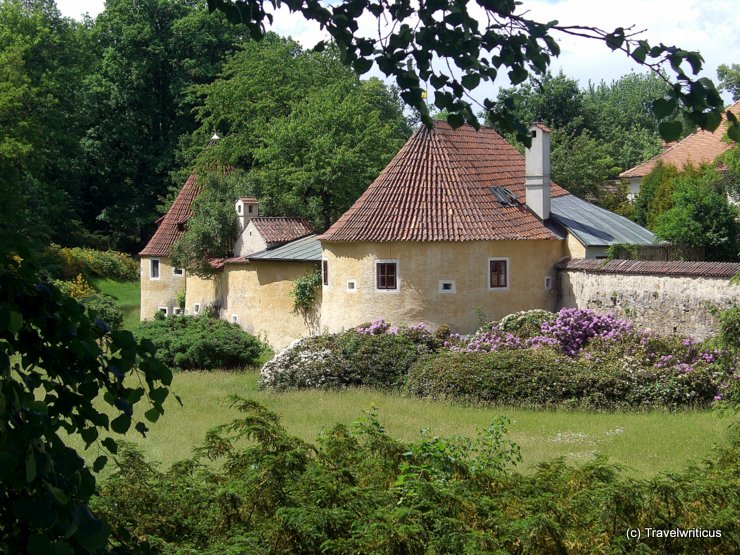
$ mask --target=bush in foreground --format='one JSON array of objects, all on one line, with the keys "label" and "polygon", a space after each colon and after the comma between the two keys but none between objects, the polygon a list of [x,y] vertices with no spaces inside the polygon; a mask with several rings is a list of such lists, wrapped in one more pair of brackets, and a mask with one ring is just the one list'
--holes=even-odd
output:
[{"label": "bush in foreground", "polygon": [[111,330],[117,330],[122,327],[124,317],[123,312],[116,301],[112,296],[103,294],[96,294],[85,298],[81,301],[88,311],[94,314],[94,316],[106,323]]},{"label": "bush in foreground", "polygon": [[150,339],[157,348],[157,358],[170,367],[186,370],[204,370],[241,368],[255,364],[263,348],[262,344],[253,336],[244,331],[236,324],[204,316],[173,316],[142,323],[135,333],[138,339]]},{"label": "bush in foreground", "polygon": [[[253,401],[238,400],[241,419],[211,432],[192,458],[161,472],[131,450],[118,457],[119,471],[101,487],[95,508],[117,530],[129,530],[134,539],[151,544],[157,552],[218,554],[347,553],[567,553],[577,555],[631,553],[723,554],[733,552],[740,541],[737,524],[740,500],[737,494],[737,460],[740,442],[736,433],[727,448],[715,452],[711,461],[678,473],[647,480],[628,479],[602,457],[581,465],[569,465],[562,459],[546,462],[525,474],[516,472],[511,465],[520,460],[517,446],[506,439],[506,420],[497,419],[474,440],[462,437],[437,438],[428,433],[408,444],[389,437],[373,413],[349,427],[340,424],[322,434],[314,446],[288,435],[277,416]],[[709,537],[647,537],[644,529],[722,531]],[[643,529],[642,539],[627,537],[628,529]]]}]

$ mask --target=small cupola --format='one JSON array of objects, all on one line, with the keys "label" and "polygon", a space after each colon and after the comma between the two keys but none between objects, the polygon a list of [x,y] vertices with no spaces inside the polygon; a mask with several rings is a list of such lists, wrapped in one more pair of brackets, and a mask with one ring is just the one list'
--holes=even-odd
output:
[{"label": "small cupola", "polygon": [[550,190],[551,186],[550,171],[550,130],[539,122],[530,126],[529,131],[531,139],[531,146],[525,150],[525,178],[526,204],[542,221],[550,218]]},{"label": "small cupola", "polygon": [[259,203],[255,197],[240,197],[235,204],[235,208],[238,219],[239,227],[240,232],[244,230],[250,219],[258,217]]}]

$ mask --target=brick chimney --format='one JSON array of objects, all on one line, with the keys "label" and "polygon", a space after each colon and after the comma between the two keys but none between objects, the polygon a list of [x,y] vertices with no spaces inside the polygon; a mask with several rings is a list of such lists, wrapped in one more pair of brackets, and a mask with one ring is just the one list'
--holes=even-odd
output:
[{"label": "brick chimney", "polygon": [[550,215],[550,130],[542,124],[536,123],[530,126],[531,146],[525,151],[525,179],[526,201],[527,206],[542,220],[548,219]]},{"label": "brick chimney", "polygon": [[242,197],[237,200],[235,204],[235,209],[238,217],[239,235],[245,229],[250,219],[258,217],[259,203],[255,197]]}]

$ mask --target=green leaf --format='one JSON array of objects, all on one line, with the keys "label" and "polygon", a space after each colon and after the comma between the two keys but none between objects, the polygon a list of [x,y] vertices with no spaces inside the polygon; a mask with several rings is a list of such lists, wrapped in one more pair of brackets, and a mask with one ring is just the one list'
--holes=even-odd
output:
[{"label": "green leaf", "polygon": [[677,141],[681,134],[683,126],[681,121],[674,120],[660,123],[658,127],[659,133],[662,138],[667,142]]},{"label": "green leaf", "polygon": [[454,130],[464,125],[464,115],[457,113],[450,113],[447,117],[447,122]]},{"label": "green leaf", "polygon": [[93,471],[97,473],[101,471],[105,466],[107,464],[108,458],[107,456],[103,455],[97,457],[93,463],[92,467]]},{"label": "green leaf", "polygon": [[647,50],[644,46],[639,46],[631,52],[631,56],[637,63],[642,64],[646,61]]},{"label": "green leaf", "polygon": [[735,121],[735,122],[730,123],[727,130],[727,134],[730,139],[736,142],[740,142],[740,122]]},{"label": "green leaf", "polygon": [[112,438],[110,437],[106,437],[108,438],[103,439],[101,443],[109,452],[115,455],[116,454],[118,450],[118,446],[116,441]]},{"label": "green leaf", "polygon": [[13,311],[11,311],[9,315],[9,322],[7,328],[11,334],[15,334],[19,332],[23,324],[23,318],[21,314]]},{"label": "green leaf", "polygon": [[31,555],[49,555],[51,552],[51,543],[48,537],[42,534],[34,534],[28,537],[27,545],[28,553]]},{"label": "green leaf", "polygon": [[160,412],[157,408],[153,408],[145,412],[145,418],[149,421],[153,423],[156,423],[160,416]]},{"label": "green leaf", "polygon": [[675,99],[671,98],[672,99],[658,99],[654,100],[652,104],[653,112],[657,119],[662,119],[669,116],[675,112],[677,105],[677,103]]},{"label": "green leaf", "polygon": [[30,483],[34,481],[37,475],[36,463],[34,451],[30,451],[27,455],[25,459],[26,473],[26,482]]},{"label": "green leaf", "polygon": [[115,432],[121,434],[125,434],[131,426],[131,418],[125,414],[121,414],[121,415],[111,421],[111,429]]},{"label": "green leaf", "polygon": [[467,74],[463,76],[461,80],[462,84],[466,89],[471,90],[476,88],[479,84],[481,79],[479,74],[474,73],[472,74]]},{"label": "green leaf", "polygon": [[354,61],[352,65],[354,70],[358,75],[362,75],[368,72],[372,68],[373,62],[372,60],[364,58],[359,58]]}]

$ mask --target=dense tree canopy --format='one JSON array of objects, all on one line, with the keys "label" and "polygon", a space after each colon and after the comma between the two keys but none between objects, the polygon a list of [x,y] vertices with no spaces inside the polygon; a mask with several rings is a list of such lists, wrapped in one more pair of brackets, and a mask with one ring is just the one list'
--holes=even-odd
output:
[{"label": "dense tree canopy", "polygon": [[[423,95],[425,82],[434,90],[434,105],[441,110],[447,110],[449,123],[456,127],[465,123],[480,124],[467,97],[483,81],[495,81],[500,72],[506,71],[513,86],[523,82],[531,75],[545,75],[553,57],[561,53],[555,37],[564,34],[590,38],[604,43],[609,49],[622,51],[634,61],[655,71],[665,68],[676,77],[665,98],[657,99],[653,107],[657,117],[661,118],[660,133],[667,141],[677,138],[683,130],[681,111],[692,125],[714,130],[721,122],[722,100],[711,81],[704,78],[692,79],[689,74],[696,76],[703,66],[702,55],[672,46],[649,44],[630,28],[617,28],[610,32],[587,26],[565,26],[556,21],[538,22],[529,18],[525,6],[513,0],[479,0],[470,3],[444,0],[417,3],[407,0],[390,3],[383,0],[345,0],[324,6],[319,0],[207,0],[211,9],[224,11],[231,21],[244,23],[253,39],[261,38],[272,18],[265,8],[284,6],[308,20],[317,22],[327,31],[339,49],[342,61],[363,74],[375,64],[385,75],[394,77],[404,100],[419,111],[424,122],[432,123]],[[508,131],[515,131],[521,141],[528,143],[525,123],[511,114],[511,104],[489,101],[483,103],[487,118]],[[377,33],[370,36],[360,34],[358,20],[362,17],[377,20]],[[740,125],[733,125],[731,135],[740,139]]]},{"label": "dense tree canopy", "polygon": [[[206,262],[209,258],[228,256],[235,230],[234,198],[246,194],[256,196],[261,202],[260,213],[265,215],[306,217],[318,231],[325,229],[347,210],[399,149],[410,133],[399,98],[378,79],[360,80],[354,72],[342,64],[332,48],[320,53],[304,50],[291,40],[269,35],[259,42],[250,42],[225,65],[223,77],[198,89],[204,100],[198,116],[203,124],[192,136],[183,151],[198,159],[205,190],[197,201],[187,231],[175,246],[175,258],[180,265],[203,276],[212,270]],[[223,137],[204,149],[200,146],[214,130]],[[222,177],[211,175],[214,162],[232,172]]]}]

